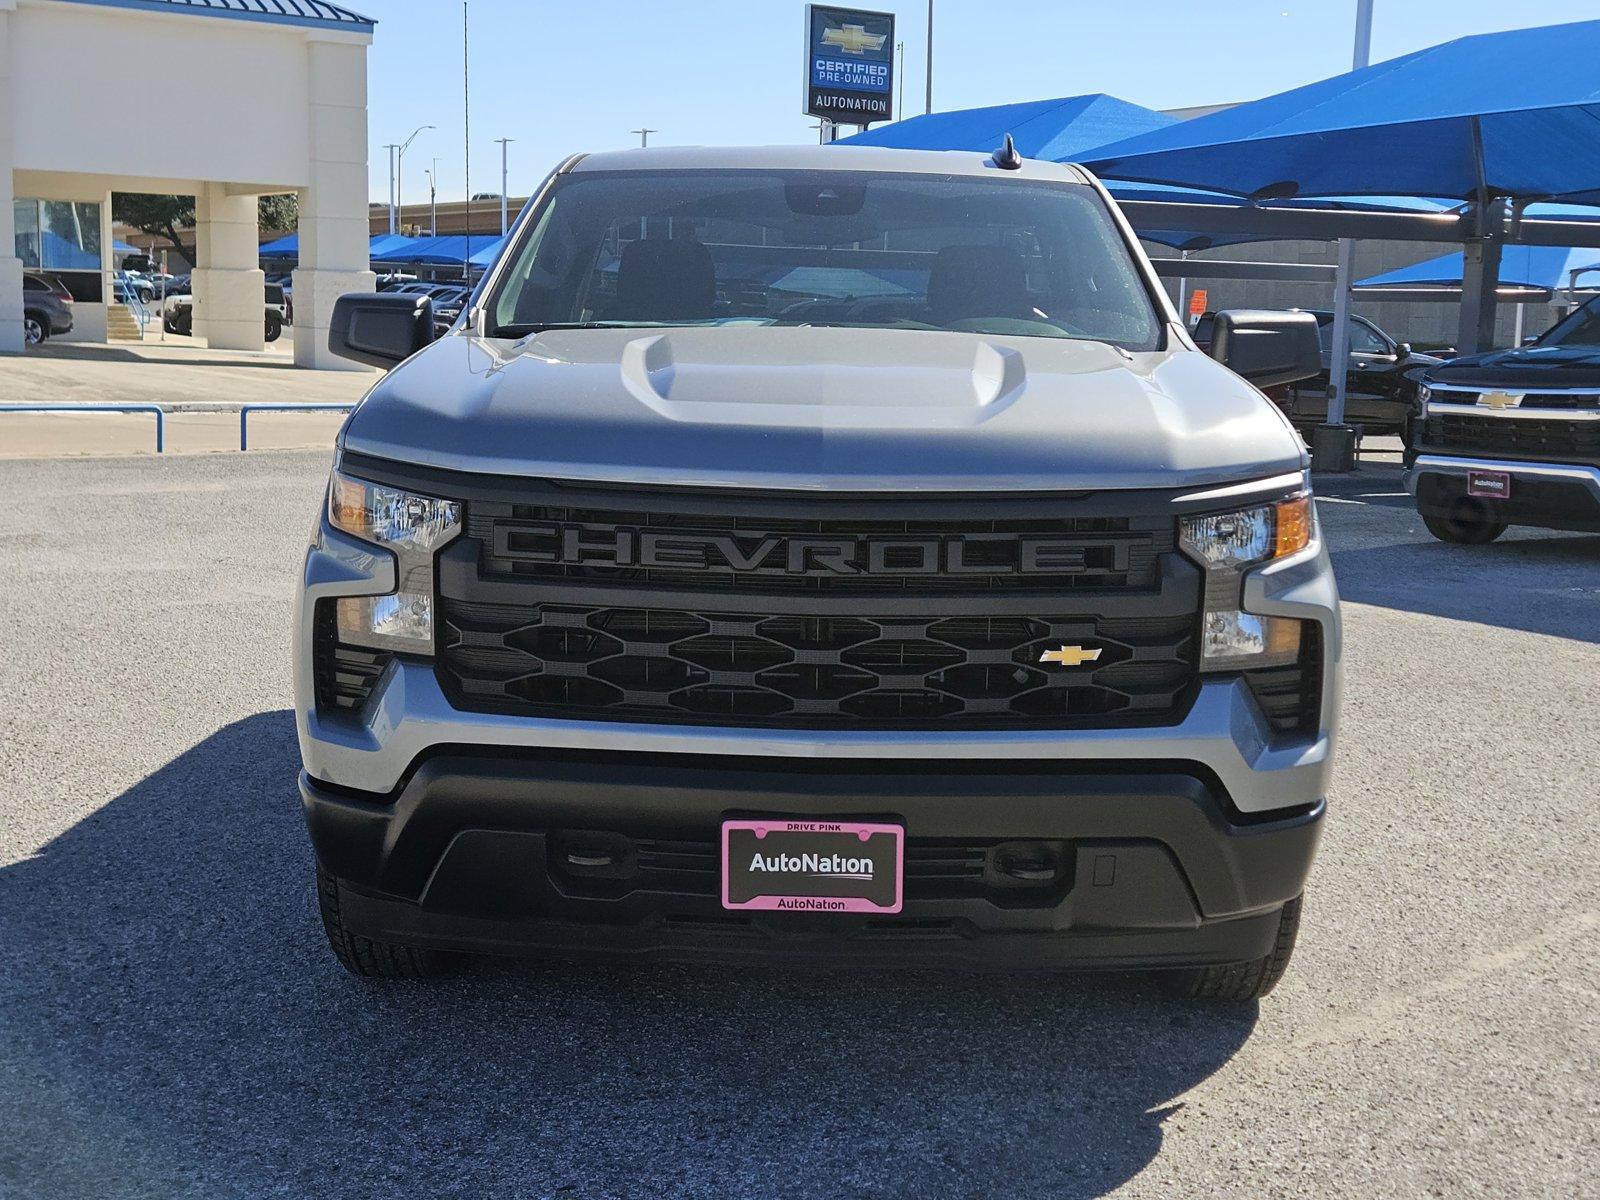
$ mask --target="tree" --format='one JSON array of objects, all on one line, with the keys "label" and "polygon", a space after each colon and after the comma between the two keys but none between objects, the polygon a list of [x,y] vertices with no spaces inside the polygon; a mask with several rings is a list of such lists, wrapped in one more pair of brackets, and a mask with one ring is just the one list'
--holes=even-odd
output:
[{"label": "tree", "polygon": [[298,196],[294,192],[275,195],[264,195],[259,198],[258,211],[260,228],[264,230],[287,231],[295,229],[298,223]]},{"label": "tree", "polygon": [[195,198],[191,196],[159,195],[120,192],[113,195],[112,210],[114,220],[149,235],[164,237],[177,252],[187,257],[188,253],[179,235],[180,228],[193,229],[195,213]]},{"label": "tree", "polygon": [[[146,234],[165,238],[178,253],[190,256],[180,236],[180,230],[194,230],[196,202],[193,196],[119,193],[113,195],[112,211],[114,220]],[[258,226],[274,230],[292,230],[298,223],[298,196],[292,193],[278,195],[263,195],[258,198]]]}]

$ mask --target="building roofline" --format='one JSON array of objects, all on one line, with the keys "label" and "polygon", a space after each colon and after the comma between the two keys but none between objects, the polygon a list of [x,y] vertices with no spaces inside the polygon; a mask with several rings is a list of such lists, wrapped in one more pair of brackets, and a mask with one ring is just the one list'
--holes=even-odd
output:
[{"label": "building roofline", "polygon": [[57,0],[63,2],[109,8],[177,15],[207,16],[322,30],[334,30],[371,36],[375,27],[375,20],[325,0]]}]

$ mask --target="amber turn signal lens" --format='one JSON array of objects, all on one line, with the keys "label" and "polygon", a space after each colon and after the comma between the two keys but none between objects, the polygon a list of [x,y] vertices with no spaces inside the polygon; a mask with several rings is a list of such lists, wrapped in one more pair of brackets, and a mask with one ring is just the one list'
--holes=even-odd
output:
[{"label": "amber turn signal lens", "polygon": [[1312,497],[1308,494],[1303,494],[1277,503],[1275,523],[1276,534],[1273,558],[1278,558],[1298,552],[1310,544],[1312,523]]}]

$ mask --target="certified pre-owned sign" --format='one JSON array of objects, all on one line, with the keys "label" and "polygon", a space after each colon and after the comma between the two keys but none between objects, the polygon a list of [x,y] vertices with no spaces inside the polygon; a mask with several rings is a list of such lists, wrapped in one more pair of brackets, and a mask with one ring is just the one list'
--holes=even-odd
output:
[{"label": "certified pre-owned sign", "polygon": [[806,66],[805,113],[842,123],[862,125],[890,119],[894,63],[894,15],[811,3],[806,9]]}]

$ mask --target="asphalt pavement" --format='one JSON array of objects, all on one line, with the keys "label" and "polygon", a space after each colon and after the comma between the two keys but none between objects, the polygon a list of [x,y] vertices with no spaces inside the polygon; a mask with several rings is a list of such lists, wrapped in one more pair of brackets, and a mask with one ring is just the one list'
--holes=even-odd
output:
[{"label": "asphalt pavement", "polygon": [[1136,976],[1015,977],[915,972],[829,973],[497,963],[438,984],[383,987],[346,978],[326,949],[314,908],[310,854],[298,807],[289,661],[290,595],[329,455],[271,454],[0,463],[0,1039],[0,1196],[21,1198],[584,1197],[1580,1196],[1600,1191],[1600,804],[1600,538],[1517,531],[1487,548],[1445,547],[1425,534],[1389,466],[1323,484],[1320,510],[1347,603],[1345,725],[1329,820],[1290,974],[1260,1005],[1220,1008],[1174,1002]]}]

